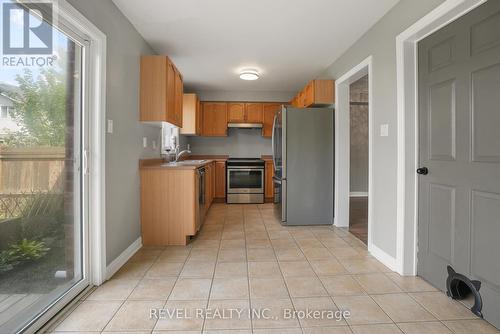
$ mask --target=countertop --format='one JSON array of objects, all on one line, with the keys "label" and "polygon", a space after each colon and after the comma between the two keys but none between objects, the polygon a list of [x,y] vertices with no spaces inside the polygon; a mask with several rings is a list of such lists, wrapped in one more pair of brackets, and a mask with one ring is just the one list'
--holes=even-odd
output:
[{"label": "countertop", "polygon": [[206,160],[202,163],[197,164],[181,165],[183,164],[175,165],[169,165],[162,159],[140,159],[139,164],[139,169],[167,169],[180,170],[178,169],[187,170],[194,170],[209,164],[215,161],[226,161],[229,157],[225,155],[190,155],[180,161],[187,160]]},{"label": "countertop", "polygon": [[192,164],[184,165],[186,164],[169,165],[161,159],[144,159],[140,161],[140,169],[155,169],[178,170],[194,170],[209,164],[215,160],[206,159],[203,163],[196,164]]},{"label": "countertop", "polygon": [[[220,162],[224,162],[229,159],[229,155],[190,155],[181,160],[205,160],[204,162],[199,164],[182,165],[167,165],[163,159],[141,159],[139,163],[140,169],[159,168],[166,169],[176,169],[193,170],[204,166],[214,161]],[[272,155],[261,155],[261,159],[267,161],[272,160]]]}]

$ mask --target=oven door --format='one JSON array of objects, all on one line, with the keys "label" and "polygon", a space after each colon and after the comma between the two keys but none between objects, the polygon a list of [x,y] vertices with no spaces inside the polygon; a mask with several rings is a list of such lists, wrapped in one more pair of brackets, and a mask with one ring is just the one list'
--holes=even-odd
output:
[{"label": "oven door", "polygon": [[227,194],[264,193],[264,169],[256,168],[234,168],[228,167],[227,172]]}]

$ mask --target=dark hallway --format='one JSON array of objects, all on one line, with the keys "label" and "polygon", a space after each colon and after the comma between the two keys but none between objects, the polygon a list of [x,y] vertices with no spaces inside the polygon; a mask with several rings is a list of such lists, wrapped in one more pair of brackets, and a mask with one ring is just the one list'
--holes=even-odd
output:
[{"label": "dark hallway", "polygon": [[349,231],[366,244],[367,244],[368,234],[368,176],[369,162],[368,164],[369,150],[368,139],[369,126],[368,107],[369,95],[368,74],[350,85],[350,211]]}]

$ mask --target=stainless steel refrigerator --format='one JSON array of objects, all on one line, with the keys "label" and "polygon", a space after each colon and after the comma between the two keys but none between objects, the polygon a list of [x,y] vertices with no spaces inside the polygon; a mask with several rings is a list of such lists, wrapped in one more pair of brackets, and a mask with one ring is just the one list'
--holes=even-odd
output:
[{"label": "stainless steel refrigerator", "polygon": [[309,108],[301,109],[283,106],[274,118],[272,138],[274,173],[273,179],[275,195],[274,201],[277,214],[284,225],[333,225],[334,212],[333,208],[334,178],[334,110],[330,108]]}]

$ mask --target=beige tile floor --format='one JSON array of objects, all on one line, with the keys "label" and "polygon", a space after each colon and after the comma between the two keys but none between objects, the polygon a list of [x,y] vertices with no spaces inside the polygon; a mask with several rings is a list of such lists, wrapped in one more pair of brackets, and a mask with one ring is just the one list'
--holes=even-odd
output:
[{"label": "beige tile floor", "polygon": [[[365,245],[344,229],[325,227],[283,227],[274,217],[272,205],[234,205],[214,204],[198,237],[186,247],[143,248],[111,279],[79,303],[75,309],[51,329],[57,334],[70,333],[195,333],[316,334],[321,333],[344,334],[434,334],[499,333],[487,323],[474,317],[462,304],[451,300],[421,279],[414,277],[402,277],[387,268],[368,254]],[[284,309],[295,310],[350,310],[350,318],[339,321],[326,317],[288,318],[283,315]],[[215,315],[203,317],[195,315],[198,309],[216,311],[240,310],[241,316]],[[150,317],[150,309],[177,310],[178,316],[166,316],[158,320]],[[266,318],[250,317],[248,310],[265,310]]]}]

